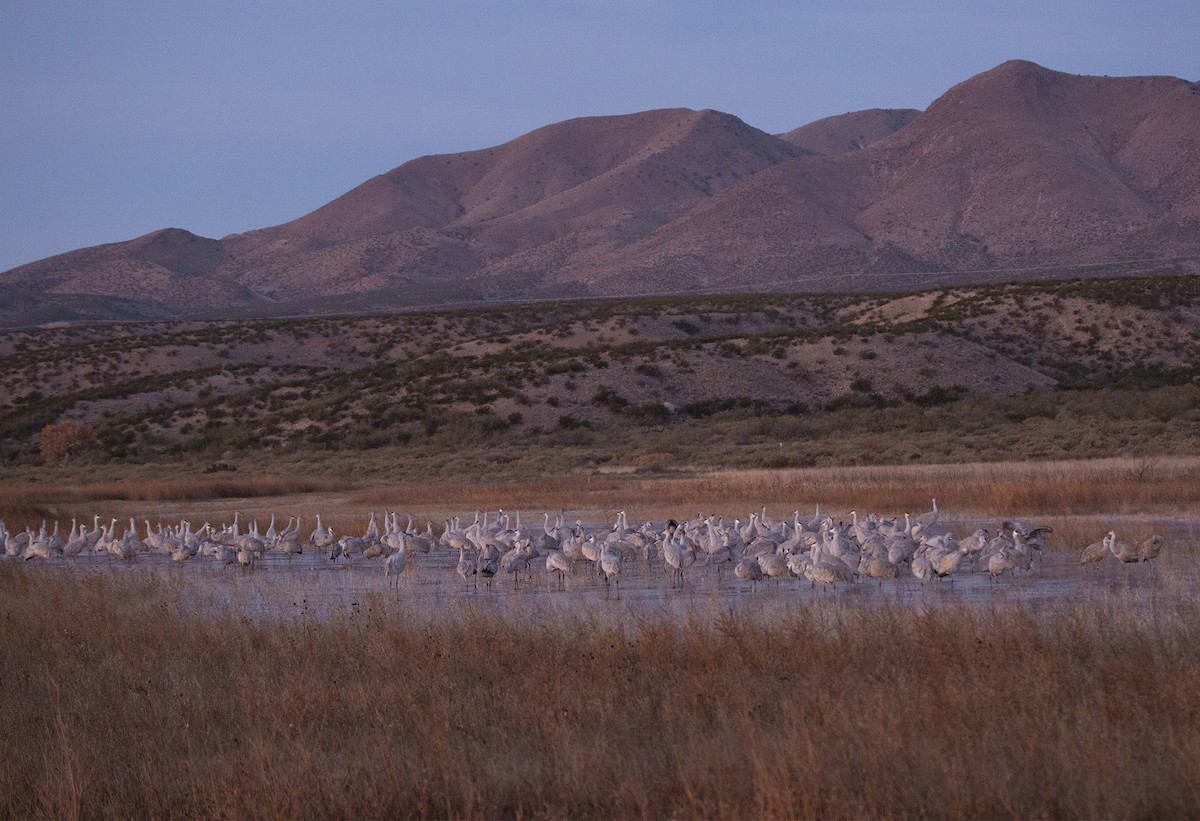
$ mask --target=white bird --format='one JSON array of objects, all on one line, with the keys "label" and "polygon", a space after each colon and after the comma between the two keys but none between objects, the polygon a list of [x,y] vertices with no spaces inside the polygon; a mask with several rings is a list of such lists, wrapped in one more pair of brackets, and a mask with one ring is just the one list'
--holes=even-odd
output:
[{"label": "white bird", "polygon": [[478,575],[483,576],[487,585],[490,589],[492,579],[499,570],[499,558],[491,551],[484,550],[480,552],[476,565]]},{"label": "white bird", "polygon": [[853,582],[853,573],[843,563],[837,564],[831,561],[822,561],[808,566],[805,571],[806,575],[814,584],[819,582],[823,585],[835,584],[839,582]]},{"label": "white bird", "polygon": [[601,555],[601,545],[593,535],[584,540],[581,545],[581,551],[584,559],[592,564],[596,573],[600,574],[599,562]]},{"label": "white bird", "polygon": [[989,531],[983,527],[974,531],[973,533],[959,541],[959,547],[966,551],[968,555],[976,555],[983,551],[985,547],[991,540]]},{"label": "white bird", "polygon": [[436,540],[433,534],[431,521],[426,523],[426,532],[422,534],[418,533],[413,524],[413,517],[409,513],[408,522],[404,534],[406,549],[410,551],[425,554],[429,553]]},{"label": "white bird", "polygon": [[88,533],[86,525],[81,525],[78,534],[63,546],[63,555],[67,557],[76,557],[88,546]]},{"label": "white bird", "polygon": [[291,559],[294,555],[299,555],[303,554],[303,547],[299,539],[299,533],[298,528],[294,531],[288,531],[280,537],[279,545],[279,549]]},{"label": "white bird", "polygon": [[46,541],[52,552],[56,554],[61,553],[65,543],[59,534],[59,525],[56,520],[53,527],[53,531]]},{"label": "white bird", "polygon": [[937,504],[936,498],[933,498],[931,510],[916,517],[915,522],[921,525],[924,529],[928,529],[939,521],[940,515]]},{"label": "white bird", "polygon": [[1023,571],[1029,571],[1032,565],[1033,553],[1033,546],[1019,532],[1013,531],[1013,547],[1006,552],[1009,569],[1019,569]]},{"label": "white bird", "polygon": [[150,549],[148,546],[139,536],[134,518],[130,516],[129,525],[123,536],[123,540],[130,544],[133,549],[138,552],[144,552]]},{"label": "white bird", "polygon": [[[695,562],[696,554],[682,542],[682,538],[675,540],[675,534],[668,534],[662,541],[662,551],[666,564],[673,570],[673,584],[676,579],[681,586],[684,581],[684,571]],[[680,533],[681,529],[677,529],[675,533]]]},{"label": "white bird", "polygon": [[736,564],[734,570],[735,576],[739,579],[750,582],[752,591],[756,588],[757,583],[763,578],[763,572],[760,564],[756,557],[745,557]]},{"label": "white bird", "polygon": [[562,546],[562,530],[561,526],[557,524],[552,528],[549,523],[549,514],[547,511],[544,515],[542,547],[548,551],[555,550],[560,550]]},{"label": "white bird", "polygon": [[1126,563],[1133,563],[1139,561],[1139,555],[1138,551],[1132,544],[1117,539],[1115,531],[1109,531],[1109,545],[1111,553],[1119,560]]},{"label": "white bird", "polygon": [[724,544],[707,551],[706,556],[706,566],[717,566],[719,575],[721,567],[724,563],[732,562],[733,556],[733,552],[729,544]]},{"label": "white bird", "polygon": [[459,557],[456,569],[458,573],[466,582],[477,574],[477,567],[475,561],[467,557],[465,548],[459,547]]},{"label": "white bird", "polygon": [[335,541],[332,529],[327,529],[323,526],[320,513],[316,514],[316,526],[309,536],[309,543],[318,549],[322,551],[331,546]]},{"label": "white bird", "polygon": [[517,544],[500,558],[500,568],[505,572],[512,573],[514,578],[514,585],[519,586],[519,573],[528,569],[529,564],[528,559],[523,550],[521,545]]},{"label": "white bird", "polygon": [[812,532],[816,532],[820,527],[823,520],[820,509],[820,504],[818,501],[815,505],[815,516],[805,524],[805,529]]},{"label": "white bird", "polygon": [[761,569],[763,576],[769,578],[782,578],[789,575],[787,561],[785,557],[777,553],[762,553],[757,555],[757,561]]},{"label": "white bird", "polygon": [[[27,534],[16,534],[8,533],[2,522],[0,522],[0,528],[3,532],[3,544],[5,555],[11,557],[15,557],[19,556],[28,540]],[[22,539],[23,535],[26,538]]]},{"label": "white bird", "polygon": [[789,554],[787,560],[789,571],[792,575],[798,578],[806,578],[806,570],[812,563],[811,556],[806,552]]},{"label": "white bird", "polygon": [[621,557],[619,551],[611,545],[606,544],[602,548],[600,558],[600,567],[601,571],[604,575],[606,587],[610,581],[614,579],[619,588],[619,577],[622,568],[621,563]]},{"label": "white bird", "polygon": [[581,522],[577,521],[576,527],[569,531],[562,540],[562,550],[564,554],[568,558],[573,562],[588,561],[583,549],[585,541]]},{"label": "white bird", "polygon": [[881,587],[883,579],[897,578],[900,574],[897,565],[887,560],[863,554],[858,570],[860,575],[878,579]]},{"label": "white bird", "polygon": [[560,587],[565,586],[565,575],[573,571],[573,561],[562,552],[555,550],[549,550],[546,555],[546,567],[548,572],[557,572]]},{"label": "white bird", "polygon": [[477,549],[475,544],[468,536],[467,532],[461,528],[459,520],[456,516],[454,520],[445,520],[443,531],[440,537],[440,542],[451,549],[458,549],[463,548],[472,553]]},{"label": "white bird", "polygon": [[923,583],[928,582],[935,574],[933,564],[927,556],[923,555],[916,555],[912,561],[911,568],[913,576]]},{"label": "white bird", "polygon": [[33,558],[42,558],[48,560],[52,559],[56,557],[56,553],[52,548],[43,528],[39,535],[33,537],[29,540],[24,549],[24,557],[26,561]]},{"label": "white bird", "polygon": [[[406,566],[407,553],[404,549],[400,549],[388,556],[384,563],[384,572],[385,578],[389,579],[389,584],[394,584],[398,582],[400,575],[404,573]],[[391,581],[394,577],[395,581]]]},{"label": "white bird", "polygon": [[349,535],[345,535],[338,540],[337,545],[340,549],[339,554],[345,556],[349,565],[350,559],[353,554],[363,555],[367,545],[366,541],[361,538]]},{"label": "white bird", "polygon": [[302,526],[302,519],[294,517],[289,517],[288,524],[278,535],[278,542],[290,539],[299,539]]},{"label": "white bird", "polygon": [[961,548],[943,554],[935,558],[931,558],[936,575],[940,578],[947,576],[951,576],[958,571],[966,554]]},{"label": "white bird", "polygon": [[908,536],[901,535],[886,541],[887,549],[887,560],[896,565],[911,561],[917,550],[918,546],[915,540]]}]

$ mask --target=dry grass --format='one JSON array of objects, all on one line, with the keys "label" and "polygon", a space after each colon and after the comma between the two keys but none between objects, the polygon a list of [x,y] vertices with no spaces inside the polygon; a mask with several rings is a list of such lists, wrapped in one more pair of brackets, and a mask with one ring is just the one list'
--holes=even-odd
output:
[{"label": "dry grass", "polygon": [[[236,509],[248,518],[301,515],[312,525],[318,512],[341,533],[362,531],[369,511],[396,510],[416,514],[418,526],[466,511],[500,509],[526,512],[526,523],[536,525],[544,511],[566,510],[588,520],[606,520],[623,508],[633,521],[711,513],[742,518],[766,504],[776,518],[798,508],[807,516],[819,502],[823,511],[845,517],[851,509],[889,515],[925,512],[935,496],[942,510],[955,517],[1036,517],[1065,525],[1072,517],[1195,513],[1200,494],[1200,456],[1062,462],[1023,462],[731,471],[665,478],[634,474],[550,475],[534,480],[399,482],[354,488],[324,476],[338,473],[317,466],[258,477],[229,475],[164,480],[142,479],[85,483],[69,480],[0,484],[0,517],[14,530],[46,520],[116,516],[172,520],[229,521]],[[1095,525],[1077,537],[1090,540]],[[1074,537],[1065,544],[1081,547]]]},{"label": "dry grass", "polygon": [[186,478],[91,482],[8,483],[0,484],[0,519],[17,528],[36,524],[39,520],[75,516],[88,518],[95,512],[106,518],[113,508],[108,503],[126,501],[149,502],[187,502],[216,499],[238,499],[318,492],[332,492],[342,488],[342,483],[326,478],[307,476],[242,476],[223,474],[215,476],[195,476]]},{"label": "dry grass", "polygon": [[0,817],[140,817],[991,817],[1000,818],[1193,817],[1200,813],[1200,607],[1188,594],[1075,602],[1036,617],[1020,610],[848,608],[832,602],[758,615],[704,612],[676,621],[615,610],[497,613],[492,605],[466,603],[431,616],[379,595],[337,622],[251,620],[241,615],[202,616],[181,603],[177,582],[147,573],[42,572],[0,563],[0,616],[6,697],[0,703],[0,746],[9,752],[0,774]]},{"label": "dry grass", "polygon": [[783,516],[799,505],[804,513],[818,503],[829,513],[845,513],[852,509],[892,514],[925,512],[936,497],[942,509],[959,514],[1008,516],[1146,512],[1191,509],[1200,497],[1200,457],[1162,458],[1150,460],[1120,459],[1066,462],[1032,462],[826,468],[768,471],[731,471],[677,478],[656,478],[633,475],[555,476],[531,481],[398,483],[354,494],[351,503],[364,507],[391,505],[409,509],[496,509],[608,511],[626,508],[634,519],[716,512],[726,516],[744,515],[766,504]]}]

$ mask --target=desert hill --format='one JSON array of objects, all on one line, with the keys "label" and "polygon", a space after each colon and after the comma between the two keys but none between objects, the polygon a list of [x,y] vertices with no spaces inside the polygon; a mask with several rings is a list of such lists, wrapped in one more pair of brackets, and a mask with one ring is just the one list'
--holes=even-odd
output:
[{"label": "desert hill", "polygon": [[0,331],[0,460],[10,465],[37,463],[38,431],[64,418],[94,426],[99,440],[89,459],[108,462],[230,462],[258,472],[265,461],[295,457],[305,473],[354,453],[355,476],[369,470],[422,479],[448,472],[486,479],[501,472],[541,475],[551,459],[554,473],[597,469],[703,470],[714,465],[744,467],[1056,458],[1195,452],[1200,438],[1200,370],[1193,352],[1200,337],[1200,277],[1141,277],[979,285],[900,294],[727,294],[560,301],[483,308],[275,319],[109,323]]},{"label": "desert hill", "polygon": [[877,109],[820,120],[776,137],[725,113],[679,109],[582,118],[545,126],[498,147],[418,158],[376,177],[293,222],[214,240],[176,229],[52,257],[1,274],[0,313],[11,325],[58,319],[135,318],[374,309],[503,299],[761,289],[788,291],[876,290],[1061,276],[1200,272],[1200,86],[1171,77],[1089,77],[1058,73],[1024,61],[1010,61],[952,87],[923,111]]}]

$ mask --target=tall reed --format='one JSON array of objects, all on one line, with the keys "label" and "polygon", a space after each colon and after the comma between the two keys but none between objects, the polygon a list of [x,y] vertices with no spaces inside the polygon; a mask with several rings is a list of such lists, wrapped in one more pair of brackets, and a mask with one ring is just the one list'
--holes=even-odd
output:
[{"label": "tall reed", "polygon": [[38,520],[48,518],[90,517],[94,512],[106,517],[114,512],[111,503],[125,501],[148,502],[190,502],[215,499],[239,499],[336,491],[345,487],[344,483],[320,476],[240,475],[221,474],[217,476],[181,476],[174,478],[92,482],[0,482],[0,518],[19,528],[28,525],[36,526]]},{"label": "tall reed", "polygon": [[378,486],[354,495],[350,501],[359,505],[399,505],[403,509],[470,509],[613,510],[628,508],[631,518],[692,515],[699,511],[741,516],[766,504],[780,517],[798,506],[807,514],[819,503],[826,511],[844,513],[852,509],[890,514],[923,513],[936,497],[941,508],[952,513],[1011,515],[1149,512],[1193,508],[1200,497],[1200,459],[1193,457],[1146,460],[1115,459],[1065,462],[982,463],[712,472],[686,476],[596,475],[549,476],[534,480],[408,482]]},{"label": "tall reed", "polygon": [[2,817],[647,817],[1186,817],[1200,812],[1200,605],[1189,593],[1076,601],[1035,615],[1022,609],[846,607],[833,603],[732,613],[715,606],[675,618],[622,608],[503,608],[472,602],[427,613],[383,595],[369,595],[346,617],[328,621],[200,614],[176,579],[135,570],[111,574],[0,563],[0,641],[6,697],[0,701],[0,747],[9,752],[0,773]]}]

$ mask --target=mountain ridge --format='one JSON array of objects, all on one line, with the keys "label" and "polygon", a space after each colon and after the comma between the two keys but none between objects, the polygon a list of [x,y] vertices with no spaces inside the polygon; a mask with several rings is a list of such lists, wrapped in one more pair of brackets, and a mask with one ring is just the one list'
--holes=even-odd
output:
[{"label": "mountain ridge", "polygon": [[[989,279],[1022,272],[1174,259],[1154,271],[1200,273],[1200,86],[1171,76],[1103,77],[1065,74],[1014,59],[953,86],[923,110],[874,109],[826,118],[775,136],[716,110],[667,109],[554,122],[495,147],[415,158],[286,223],[211,240],[177,228],[62,254],[1,273],[0,317],[11,322],[35,306],[39,317],[68,319],[119,318],[126,302],[131,316],[181,316],[307,305],[356,296],[397,307],[446,301],[653,293],[701,289],[872,290]],[[91,316],[79,303],[97,297],[105,316]]]}]

